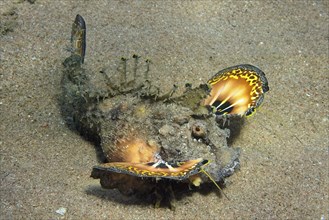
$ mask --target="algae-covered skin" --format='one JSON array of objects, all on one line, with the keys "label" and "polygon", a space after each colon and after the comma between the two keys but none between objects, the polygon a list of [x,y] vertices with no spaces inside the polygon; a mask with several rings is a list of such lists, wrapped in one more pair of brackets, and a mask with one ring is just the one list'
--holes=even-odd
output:
[{"label": "algae-covered skin", "polygon": [[[160,156],[163,161],[182,161],[203,158],[210,161],[209,165],[205,166],[204,170],[208,172],[216,182],[221,182],[226,177],[232,174],[239,165],[239,150],[228,146],[227,142],[230,132],[228,128],[220,128],[213,114],[209,113],[208,109],[201,104],[203,99],[209,94],[209,88],[206,83],[194,88],[188,84],[183,94],[173,95],[174,90],[162,93],[160,89],[151,84],[147,77],[147,72],[142,71],[142,75],[134,71],[142,67],[147,71],[149,63],[143,64],[137,63],[131,72],[133,76],[127,76],[127,71],[115,71],[111,72],[101,71],[91,71],[83,67],[78,56],[73,54],[65,60],[62,83],[63,89],[63,109],[67,114],[72,116],[74,125],[81,133],[99,142],[107,162],[119,162],[142,163],[153,162]],[[142,193],[149,191],[151,187],[145,187],[151,181],[136,177],[96,170],[94,169],[92,176],[101,179],[102,186],[106,188],[117,188],[125,194]],[[201,174],[202,182],[210,182],[211,180]],[[121,66],[126,66],[127,60],[121,59]],[[128,77],[133,79],[127,83]],[[129,182],[135,180],[135,185]],[[134,55],[135,61],[138,57]]]}]

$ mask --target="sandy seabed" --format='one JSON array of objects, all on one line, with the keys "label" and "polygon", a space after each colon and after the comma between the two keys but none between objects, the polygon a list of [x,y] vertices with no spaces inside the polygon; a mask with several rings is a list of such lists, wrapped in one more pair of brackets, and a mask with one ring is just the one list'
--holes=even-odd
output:
[{"label": "sandy seabed", "polygon": [[[329,6],[328,1],[118,1],[20,1],[2,0],[0,4],[0,98],[0,154],[1,196],[0,219],[329,219],[329,169],[328,136],[329,123],[328,24]],[[220,197],[215,191],[207,194],[193,193],[177,201],[175,212],[165,207],[156,209],[150,204],[134,198],[125,197],[115,190],[105,190],[101,188],[99,182],[89,177],[92,166],[98,163],[94,146],[68,127],[62,117],[58,100],[61,93],[62,62],[69,54],[66,49],[69,44],[71,26],[76,14],[81,14],[87,22],[87,51],[85,64],[88,68],[98,70],[123,56],[128,57],[137,54],[152,60],[152,79],[166,90],[175,84],[182,88],[187,81],[195,85],[206,81],[221,69],[238,64],[249,63],[260,67],[266,74],[270,87],[262,106],[253,117],[249,117],[240,135],[233,143],[233,147],[241,147],[241,169],[227,180],[227,186],[224,190],[231,200]],[[65,208],[63,215],[55,212],[61,208]]]}]

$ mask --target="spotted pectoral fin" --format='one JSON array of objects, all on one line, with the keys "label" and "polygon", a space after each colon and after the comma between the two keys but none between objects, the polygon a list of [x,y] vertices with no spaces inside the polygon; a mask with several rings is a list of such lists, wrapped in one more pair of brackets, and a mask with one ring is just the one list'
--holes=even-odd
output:
[{"label": "spotted pectoral fin", "polygon": [[212,111],[217,115],[234,114],[249,116],[260,106],[264,98],[264,93],[269,90],[268,82],[263,71],[256,67],[248,64],[243,64],[241,65],[233,66],[220,71],[207,82],[211,88],[210,95],[205,99],[203,104],[206,106],[210,106]]},{"label": "spotted pectoral fin", "polygon": [[172,162],[168,162],[162,161],[147,163],[140,163],[118,162],[114,162],[102,164],[94,167],[94,169],[106,171],[111,172],[125,174],[140,177],[163,178],[173,179],[178,180],[182,180],[186,179],[191,176],[201,172],[201,168],[208,163],[208,160],[201,159],[190,160],[186,161]]}]

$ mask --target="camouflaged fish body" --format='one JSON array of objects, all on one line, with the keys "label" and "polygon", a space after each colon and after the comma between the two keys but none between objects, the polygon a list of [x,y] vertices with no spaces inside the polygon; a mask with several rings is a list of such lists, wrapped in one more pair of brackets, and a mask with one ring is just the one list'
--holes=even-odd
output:
[{"label": "camouflaged fish body", "polygon": [[[161,185],[165,193],[163,186],[171,186],[173,182],[197,185],[212,181],[200,171],[204,170],[215,182],[223,182],[225,178],[233,174],[235,170],[239,168],[239,149],[228,146],[227,140],[230,136],[230,127],[218,123],[218,117],[226,118],[222,115],[233,115],[237,121],[243,121],[243,116],[252,114],[263,100],[264,94],[268,89],[268,84],[264,74],[256,67],[249,65],[240,65],[220,71],[206,83],[196,87],[186,83],[186,91],[181,94],[176,94],[176,85],[172,90],[165,92],[149,78],[149,59],[142,63],[140,56],[134,55],[130,61],[134,63],[132,70],[127,71],[127,59],[118,60],[116,71],[109,71],[105,68],[100,71],[92,71],[85,68],[84,62],[86,46],[85,37],[86,31],[85,22],[81,16],[77,16],[72,29],[72,38],[71,42],[74,49],[70,56],[64,61],[63,77],[62,81],[63,93],[61,101],[63,115],[69,124],[74,126],[83,135],[95,141],[100,147],[106,163],[97,165],[93,168],[92,177],[99,178],[104,188],[118,188],[124,195],[152,193],[159,185],[159,181],[165,181]],[[235,131],[241,128],[236,126]],[[136,71],[141,68],[145,70]]]}]

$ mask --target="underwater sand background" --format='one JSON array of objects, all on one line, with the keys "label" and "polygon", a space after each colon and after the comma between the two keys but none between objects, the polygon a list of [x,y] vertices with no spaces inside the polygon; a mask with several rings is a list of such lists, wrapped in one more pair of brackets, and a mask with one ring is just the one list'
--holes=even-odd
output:
[{"label": "underwater sand background", "polygon": [[[1,191],[0,219],[234,219],[328,219],[329,203],[328,108],[328,66],[328,1],[124,1],[34,1],[5,1],[0,2],[1,19],[0,54],[0,97]],[[177,202],[175,211],[165,208],[154,209],[152,205],[131,197],[125,197],[115,190],[102,190],[98,181],[89,177],[93,165],[98,163],[94,146],[69,128],[61,115],[58,99],[61,93],[61,79],[62,61],[70,54],[65,50],[69,44],[72,21],[78,13],[85,18],[87,25],[87,49],[85,66],[96,71],[118,60],[123,56],[131,57],[134,53],[152,61],[151,71],[154,79],[164,90],[176,83],[181,89],[187,81],[196,85],[206,81],[219,70],[236,64],[249,63],[260,67],[266,74],[270,87],[262,107],[253,117],[249,117],[240,135],[233,143],[233,147],[242,147],[241,169],[227,180],[227,186],[224,190],[231,200],[219,196],[215,190],[210,193],[191,193]],[[62,207],[66,208],[66,213],[62,216],[55,211]]]}]

